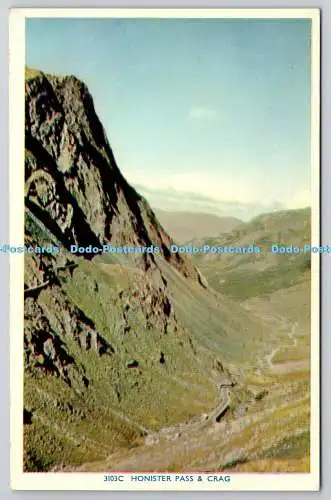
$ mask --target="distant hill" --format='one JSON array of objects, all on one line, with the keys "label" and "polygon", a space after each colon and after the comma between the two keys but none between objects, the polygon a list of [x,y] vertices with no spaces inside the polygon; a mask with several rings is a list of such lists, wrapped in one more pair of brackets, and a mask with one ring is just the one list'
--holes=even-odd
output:
[{"label": "distant hill", "polygon": [[310,208],[295,210],[287,210],[258,216],[249,221],[238,226],[233,230],[216,238],[200,239],[192,241],[196,244],[207,244],[211,246],[224,246],[228,245],[241,246],[257,245],[263,251],[259,254],[197,254],[194,258],[195,263],[206,277],[210,286],[220,292],[239,300],[255,297],[264,296],[281,289],[285,289],[295,285],[305,279],[306,275],[310,270],[310,254],[290,255],[279,255],[271,253],[270,246],[276,244],[287,246],[292,244],[298,247],[310,242]]},{"label": "distant hill", "polygon": [[223,217],[211,214],[180,211],[167,211],[159,209],[154,209],[158,219],[169,235],[178,243],[185,243],[195,238],[212,237],[216,237],[223,233],[228,233],[243,222],[234,217]]},{"label": "distant hill", "polygon": [[[173,220],[183,228],[176,233],[158,211],[162,226],[146,200],[127,183],[118,166],[86,85],[73,76],[57,76],[27,69],[25,87],[25,245],[32,247],[61,247],[61,251],[53,254],[26,253],[24,265],[24,350],[23,463],[25,472],[98,471],[218,472],[227,470],[309,472],[310,378],[309,370],[310,330],[309,262],[282,256],[199,257],[195,261],[189,256],[171,251],[172,238],[183,242],[192,235],[216,244],[230,243],[266,245],[270,242],[298,243],[310,240],[309,211],[296,211],[260,216],[245,224],[235,219],[199,214],[173,213]],[[107,254],[91,254],[87,247],[101,248],[110,244],[123,250]],[[154,253],[125,253],[124,248],[157,246],[161,251]],[[209,288],[196,266],[200,266],[210,282]],[[71,249],[72,244],[86,250],[76,255]]]}]

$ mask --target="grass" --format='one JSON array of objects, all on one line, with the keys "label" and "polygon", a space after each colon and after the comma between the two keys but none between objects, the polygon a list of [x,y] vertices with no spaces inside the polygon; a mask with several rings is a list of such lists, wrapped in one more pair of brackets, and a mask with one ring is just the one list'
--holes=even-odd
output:
[{"label": "grass", "polygon": [[[122,256],[108,256],[88,262],[80,260],[72,276],[62,284],[62,290],[55,288],[42,290],[38,300],[55,330],[60,332],[63,324],[67,325],[64,338],[68,351],[78,367],[83,367],[90,382],[88,391],[83,390],[78,382],[70,389],[59,379],[43,376],[33,379],[26,375],[25,404],[34,414],[33,422],[27,430],[26,451],[30,458],[26,462],[27,467],[34,467],[32,462],[43,456],[39,466],[48,469],[60,464],[106,463],[107,456],[120,448],[129,451],[141,445],[141,426],[153,430],[187,420],[197,415],[211,412],[217,404],[216,383],[221,374],[215,372],[215,358],[239,361],[255,354],[258,342],[264,343],[267,332],[237,305],[206,292],[180,276],[170,268],[164,269],[176,314],[188,331],[171,320],[166,334],[161,334],[157,315],[148,327],[146,321],[146,310],[142,302],[131,302],[125,320],[130,329],[124,334],[122,323],[127,297],[141,279],[139,271],[128,266]],[[73,336],[72,316],[65,306],[64,297],[86,314],[100,334],[113,347],[114,355],[100,357],[95,351],[83,351]],[[181,459],[183,468],[186,462],[203,462],[203,450],[195,450],[192,454],[188,451]],[[273,381],[273,376],[266,375],[265,384],[259,379],[261,389],[254,392],[256,396]],[[139,361],[139,370],[128,370],[125,363],[133,358]],[[244,390],[237,401],[252,397],[250,390]],[[165,355],[166,363],[162,366],[159,362],[161,350]],[[50,440],[50,455],[46,450],[48,436]],[[72,414],[71,406],[79,413]],[[243,331],[247,332],[243,343]],[[54,298],[59,305],[54,307]],[[215,352],[210,351],[217,345]]]},{"label": "grass", "polygon": [[206,275],[209,284],[216,290],[227,295],[232,298],[238,300],[245,300],[249,298],[256,297],[266,296],[278,290],[290,287],[305,279],[304,273],[307,269],[308,257],[304,255],[291,259],[282,256],[283,262],[279,262],[277,266],[269,268],[263,271],[252,270],[252,271],[236,269],[230,270],[221,270],[215,273],[212,267],[202,268],[202,272]]},{"label": "grass", "polygon": [[234,468],[228,469],[224,469],[223,473],[224,472],[256,473],[310,473],[310,459],[309,455],[305,455],[299,458],[273,459],[262,459],[252,460],[247,462],[243,464],[239,464]]},{"label": "grass", "polygon": [[310,349],[309,345],[294,346],[281,347],[277,352],[272,359],[272,364],[285,364],[289,362],[305,361],[309,359]]},{"label": "grass", "polygon": [[310,431],[304,431],[301,433],[284,438],[277,444],[273,446],[266,451],[264,455],[265,458],[299,458],[305,455],[309,455],[310,451]]},{"label": "grass", "polygon": [[[199,262],[215,288],[232,298],[205,289],[181,275],[163,259],[155,259],[160,269],[144,272],[128,256],[106,256],[89,261],[70,256],[63,250],[61,258],[75,260],[78,268],[61,276],[35,298],[29,297],[25,303],[27,324],[32,323],[34,328],[25,335],[26,348],[41,350],[57,375],[46,375],[36,368],[25,372],[24,389],[24,405],[32,417],[31,423],[24,424],[24,464],[27,471],[46,471],[56,467],[98,467],[121,466],[119,456],[125,460],[137,456],[134,466],[141,470],[158,467],[162,470],[183,470],[213,467],[222,461],[226,467],[245,467],[253,460],[266,460],[271,449],[276,450],[272,460],[283,459],[285,451],[293,450],[287,460],[302,459],[298,455],[307,453],[307,430],[309,422],[309,386],[306,376],[301,371],[284,375],[249,373],[250,366],[256,365],[262,348],[281,340],[280,336],[275,339],[268,324],[233,301],[274,294],[303,280],[309,273],[309,261],[299,258],[275,258],[260,269],[260,257],[252,256],[206,260],[199,256]],[[190,428],[182,440],[168,441],[163,437],[158,445],[149,448],[144,445],[144,434],[181,423],[201,414],[211,414],[220,403],[218,384],[230,375],[232,369],[239,371],[240,384],[230,394],[231,410],[219,427]],[[242,242],[269,244],[279,232],[299,241],[303,234],[299,212],[295,216],[294,228],[287,230],[289,214],[274,218],[275,226],[268,230],[268,217],[258,218],[223,238],[227,243]],[[27,212],[25,223],[27,241],[41,245],[58,243],[45,227]],[[25,276],[27,283],[38,276],[38,259],[28,255],[25,260]],[[27,151],[26,156],[27,172],[37,167],[37,159]],[[247,404],[247,412],[241,419],[234,417],[239,404]],[[39,71],[26,67],[26,80],[43,75]],[[128,364],[131,359],[137,360],[138,367],[129,370]],[[48,264],[55,265],[60,262],[54,257],[48,257]],[[306,344],[301,337],[302,356],[306,355]],[[240,373],[245,370],[249,377],[245,381]],[[105,151],[94,144],[105,159]],[[48,340],[53,348],[47,356]],[[51,85],[59,80],[49,76]],[[77,96],[82,85],[77,81]],[[217,367],[216,359],[225,367]],[[298,429],[302,436],[297,443]],[[277,355],[285,357],[285,352],[281,351]]]},{"label": "grass", "polygon": [[160,261],[161,270],[169,281],[172,300],[174,304],[177,317],[187,328],[197,340],[198,344],[218,354],[226,362],[240,364],[255,360],[255,355],[260,346],[264,344],[270,333],[267,327],[260,321],[256,320],[242,308],[226,297],[221,297],[202,289],[195,284],[189,282],[176,274],[174,270]]},{"label": "grass", "polygon": [[[231,400],[233,405],[247,402],[247,411],[241,419],[229,415],[223,423],[215,426],[211,425],[196,430],[192,428],[178,440],[170,441],[164,440],[151,447],[137,447],[128,454],[124,453],[113,462],[113,470],[121,470],[126,467],[133,471],[147,471],[151,470],[183,472],[193,471],[264,472],[309,472],[310,437],[309,432],[310,416],[309,371],[295,372],[295,377],[291,377],[292,373],[284,374],[264,373],[256,380],[253,375],[247,379],[245,386],[233,388]],[[104,465],[99,463],[96,468],[90,463],[86,470],[104,470]],[[253,397],[261,391],[267,392],[262,399]]]},{"label": "grass", "polygon": [[[189,419],[195,415],[209,411],[214,407],[216,396],[216,385],[213,372],[213,354],[201,349],[197,358],[194,344],[184,328],[171,319],[166,334],[162,333],[162,316],[155,315],[144,306],[144,298],[139,302],[129,301],[130,306],[127,311],[126,301],[131,291],[141,280],[140,273],[111,260],[97,259],[91,262],[78,261],[78,266],[62,285],[62,290],[55,286],[40,293],[38,300],[54,331],[62,335],[67,350],[76,362],[70,372],[74,385],[70,388],[60,379],[39,374],[34,378],[27,372],[25,376],[25,406],[33,411],[33,423],[26,429],[26,467],[42,467],[44,471],[58,464],[78,464],[101,459],[117,448],[123,446],[128,449],[141,438],[142,428],[155,429]],[[87,351],[82,349],[76,338],[79,327],[72,309],[68,308],[68,299],[70,306],[85,314],[105,341],[112,347],[114,354],[100,357],[93,349]],[[87,391],[81,384],[78,373],[82,368],[90,383]],[[126,365],[131,358],[139,360],[139,369],[129,370]],[[165,364],[160,364],[160,352],[164,352]],[[26,268],[28,274],[30,269],[28,260]],[[48,454],[47,447],[48,439],[50,444]],[[127,324],[127,332],[122,328]],[[127,313],[124,321],[123,311]]]},{"label": "grass", "polygon": [[271,253],[271,246],[275,244],[301,246],[310,241],[310,209],[303,209],[295,211],[286,211],[258,216],[254,219],[237,227],[231,232],[216,238],[209,238],[199,243],[214,246],[242,246],[257,245],[262,249],[260,254],[231,254],[211,255],[195,254],[193,260],[207,279],[210,286],[216,290],[236,300],[246,300],[253,297],[267,297],[277,291],[289,288],[305,280],[310,271],[310,254],[278,255]]},{"label": "grass", "polygon": [[70,390],[58,380],[44,378],[37,380],[26,374],[25,379],[25,405],[33,410],[32,424],[24,426],[26,434],[26,450],[27,456],[32,456],[43,461],[43,470],[60,463],[65,464],[77,464],[87,461],[104,458],[117,447],[125,446],[130,447],[139,437],[139,432],[123,420],[117,417],[107,409],[103,409],[97,402],[87,397],[73,397]]}]

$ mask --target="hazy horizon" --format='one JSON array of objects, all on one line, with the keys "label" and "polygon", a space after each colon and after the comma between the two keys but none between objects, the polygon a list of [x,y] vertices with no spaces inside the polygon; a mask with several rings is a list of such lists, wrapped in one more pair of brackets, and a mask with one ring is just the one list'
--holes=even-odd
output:
[{"label": "hazy horizon", "polygon": [[119,167],[128,181],[155,207],[165,210],[199,212],[248,220],[256,215],[282,209],[310,207],[310,34],[311,24],[309,20],[151,19],[35,19],[26,21],[26,64],[46,72],[74,74],[86,83],[93,97],[97,113],[104,126]]},{"label": "hazy horizon", "polygon": [[274,213],[278,213],[286,211],[309,210],[311,210],[311,206],[309,205],[296,208],[275,208],[274,210],[267,212],[261,212],[256,214],[251,217],[239,219],[241,218],[234,216],[230,214],[222,214],[210,211],[196,210],[192,209],[192,210],[184,210],[179,209],[177,210],[172,208],[166,209],[161,208],[157,206],[151,205],[152,210],[158,212],[180,214],[197,215],[210,216],[222,218],[223,217],[228,218],[232,218],[236,219],[241,222],[248,222],[253,219],[260,216],[267,215]]}]

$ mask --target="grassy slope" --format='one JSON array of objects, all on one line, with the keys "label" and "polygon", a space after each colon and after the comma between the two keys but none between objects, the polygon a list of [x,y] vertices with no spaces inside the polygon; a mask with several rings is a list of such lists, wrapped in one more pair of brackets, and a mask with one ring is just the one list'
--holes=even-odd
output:
[{"label": "grassy slope", "polygon": [[[67,295],[95,324],[98,330],[115,351],[115,355],[100,357],[95,351],[83,351],[73,339],[66,338],[66,347],[78,366],[84,366],[90,382],[88,390],[78,395],[62,381],[53,377],[25,374],[25,407],[33,411],[33,425],[26,427],[29,453],[41,460],[46,467],[60,463],[76,463],[105,456],[119,446],[129,447],[135,444],[144,428],[154,428],[185,419],[213,407],[215,398],[215,385],[211,377],[212,358],[201,353],[199,357],[200,367],[184,331],[175,335],[173,331],[163,336],[155,325],[146,330],[142,312],[139,307],[129,320],[131,331],[122,336],[120,324],[124,304],[116,299],[117,287],[130,280],[124,269],[112,264],[88,263],[82,262],[74,272],[73,277],[63,287]],[[57,294],[57,289],[47,289],[40,294],[39,303],[52,312],[51,302]],[[127,369],[127,363],[133,358],[139,360],[139,369]],[[166,364],[159,363],[161,351],[165,353]],[[95,283],[98,283],[99,292],[95,293]]]},{"label": "grassy slope", "polygon": [[269,335],[268,326],[253,317],[239,305],[230,300],[226,296],[215,293],[211,290],[203,290],[195,284],[184,279],[174,270],[161,262],[162,269],[169,282],[173,301],[179,318],[193,334],[200,344],[213,351],[225,361],[238,365],[249,364],[255,359],[256,354],[265,343]]},{"label": "grassy slope", "polygon": [[[202,436],[200,451],[196,459],[196,450],[186,454],[184,469],[208,466],[210,470],[226,470],[236,472],[305,472],[309,471],[310,426],[310,272],[307,257],[270,256],[266,253],[262,256],[249,256],[195,257],[195,262],[207,277],[210,286],[234,299],[239,300],[260,322],[265,320],[276,334],[268,348],[274,355],[270,358],[275,371],[271,372],[265,367],[257,370],[258,358],[253,368],[246,368],[244,386],[233,391],[232,401],[234,405],[248,407],[246,415],[251,415],[244,426],[238,425],[238,419],[230,420],[227,429],[228,439],[222,438],[217,444],[217,433]],[[309,209],[262,216],[217,239],[212,238],[205,242],[211,245],[241,245],[258,244],[265,248],[273,243],[302,245],[310,240]],[[296,345],[288,338],[286,329],[278,321],[279,317],[285,319],[289,325],[297,324],[295,336]],[[251,404],[250,397],[251,391],[256,394],[266,394],[261,401]],[[176,458],[172,464],[173,470],[181,466],[181,458]],[[263,337],[267,344],[270,335]],[[231,433],[231,425],[235,432]]]},{"label": "grassy slope", "polygon": [[271,245],[278,244],[286,246],[291,244],[301,246],[310,241],[309,209],[295,210],[260,216],[247,223],[243,224],[227,235],[223,235],[218,238],[210,238],[203,242],[210,245],[233,245],[240,246],[257,245],[261,247],[261,254],[211,255],[196,254],[194,261],[208,280],[209,285],[216,290],[238,300],[245,300],[252,297],[266,296],[278,290],[285,289],[305,280],[310,268],[310,259],[309,254],[291,255],[280,255],[272,254],[270,250]]},{"label": "grassy slope", "polygon": [[[310,446],[310,377],[309,364],[299,369],[292,367],[291,341],[287,335],[288,330],[277,321],[279,317],[287,319],[289,328],[293,322],[298,322],[296,333],[300,345],[305,345],[306,349],[295,349],[296,359],[306,362],[309,357],[309,342],[310,338],[309,281],[282,292],[276,292],[266,299],[251,299],[244,304],[256,320],[262,322],[264,318],[270,318],[268,333],[274,335],[268,349],[283,345],[282,364],[284,371],[271,370],[264,366],[259,367],[259,362],[262,358],[256,357],[254,362],[250,363],[239,362],[244,373],[237,386],[232,389],[230,411],[218,425],[208,423],[196,429],[193,426],[174,439],[163,439],[151,446],[147,446],[142,443],[137,447],[120,451],[109,455],[108,459],[86,463],[77,470],[83,471],[112,470],[145,471],[155,470],[162,471],[219,471],[244,472],[308,472],[310,468],[309,450]],[[197,331],[202,328],[203,320],[198,321],[206,305],[201,294],[191,286],[180,314],[191,316],[190,330]],[[230,342],[233,364],[238,366],[238,353]],[[207,333],[211,334],[211,323],[207,323],[200,333],[202,339]],[[176,287],[185,286],[180,280],[175,280],[172,290],[174,301],[176,296]],[[226,335],[222,335],[219,341],[224,343],[220,350],[226,353]],[[243,349],[249,359],[249,352],[256,354],[256,350]],[[277,368],[277,359],[272,359],[273,366]],[[178,435],[175,425],[172,435]],[[268,346],[267,333],[265,339]]]},{"label": "grassy slope", "polygon": [[[308,470],[309,464],[307,457],[309,438],[309,370],[280,373],[256,372],[252,365],[258,361],[257,352],[269,341],[270,330],[261,318],[266,306],[248,303],[255,313],[255,317],[227,298],[202,289],[181,276],[163,261],[162,270],[167,279],[176,314],[180,322],[178,329],[171,328],[164,335],[156,318],[151,318],[147,328],[146,310],[140,304],[129,309],[127,321],[130,330],[123,335],[122,322],[127,303],[118,297],[121,292],[128,292],[137,284],[143,284],[145,280],[129,259],[98,258],[91,262],[77,260],[78,266],[71,277],[67,275],[61,278],[61,286],[43,289],[38,300],[55,326],[66,310],[52,309],[52,299],[63,300],[63,295],[83,311],[114,350],[114,355],[101,357],[93,350],[85,351],[68,335],[64,343],[78,366],[84,370],[90,381],[89,390],[82,390],[78,384],[70,388],[62,379],[43,375],[37,372],[25,372],[25,407],[32,412],[32,424],[25,425],[25,466],[30,470],[47,470],[60,464],[102,463],[102,468],[109,468],[108,457],[118,457],[110,465],[121,468],[119,455],[126,458],[137,455],[136,470],[156,468],[163,470],[217,470],[229,467],[239,470],[273,470],[278,467]],[[200,259],[199,264],[215,289],[241,300],[259,296],[272,298],[272,310],[289,318],[298,314],[276,295],[296,283],[303,284],[307,276],[307,262],[272,256],[265,258],[246,258]],[[213,409],[217,403],[216,384],[224,375],[214,367],[217,357],[231,368],[243,369],[247,378],[233,391],[231,412],[225,423],[209,432],[190,433],[188,440],[162,443],[154,448],[144,448],[142,435],[145,428],[156,430],[165,425],[172,425]],[[277,240],[291,244],[306,238],[306,228],[302,231],[302,211],[274,218],[269,216],[259,217],[228,235],[208,242],[212,244],[249,244],[253,242],[264,245]],[[293,360],[293,351],[287,346],[276,353],[273,360],[285,364]],[[307,331],[300,325],[300,341],[304,347],[299,353],[295,350],[295,360],[307,357]],[[248,407],[244,428],[236,416],[237,407],[243,404]],[[35,228],[38,244],[50,242],[50,236]],[[139,370],[128,370],[127,361],[139,358]],[[33,267],[27,259],[26,275],[33,273]],[[256,400],[254,394],[266,391],[267,396]],[[165,353],[166,364],[159,363],[161,351]],[[39,73],[28,69],[27,79]]]},{"label": "grassy slope", "polygon": [[[205,425],[183,431],[174,439],[163,439],[151,446],[142,445],[130,450],[124,450],[109,456],[108,460],[85,464],[79,471],[90,471],[113,470],[146,472],[151,470],[181,472],[198,471],[229,471],[272,472],[309,471],[309,425],[310,413],[308,393],[309,389],[309,373],[305,372],[293,374],[265,374],[261,377],[253,374],[246,381],[245,388],[234,389],[232,395],[232,412],[227,415],[220,424],[206,423]],[[240,405],[244,410],[241,415],[235,414]]]},{"label": "grassy slope", "polygon": [[[179,323],[176,331],[173,326],[164,334],[156,318],[151,317],[148,327],[143,303],[131,303],[128,310],[126,298],[135,286],[142,287],[147,277],[133,265],[131,256],[104,256],[88,261],[70,256],[78,265],[71,275],[60,275],[61,287],[54,285],[41,291],[37,302],[47,314],[54,330],[59,332],[59,323],[64,320],[70,327],[70,318],[64,307],[54,307],[54,301],[62,303],[64,297],[84,312],[85,316],[94,322],[96,329],[115,351],[113,355],[100,357],[94,350],[84,351],[68,333],[64,339],[66,348],[78,367],[83,367],[90,382],[88,390],[83,390],[78,384],[70,388],[62,380],[52,376],[46,376],[37,371],[25,372],[25,408],[33,413],[32,424],[25,426],[25,465],[30,470],[47,470],[59,464],[75,464],[104,459],[117,448],[129,449],[141,443],[144,429],[154,429],[176,423],[213,409],[217,402],[216,384],[227,374],[220,372],[215,363],[216,359],[230,363],[242,363],[247,361],[249,352],[253,355],[253,347],[266,333],[258,321],[254,322],[242,308],[186,279],[164,261],[160,265],[168,281],[169,291]],[[50,243],[50,235],[28,215],[26,225],[40,244]],[[32,260],[26,256],[26,278],[33,272]],[[133,359],[139,360],[139,369],[129,370],[126,364]],[[123,313],[126,309],[128,331],[123,334]],[[160,364],[160,352],[164,352],[166,363]]]},{"label": "grassy slope", "polygon": [[[256,371],[258,351],[281,341],[285,347],[274,355],[273,363],[281,361],[284,366],[293,360],[293,353],[286,343],[286,333],[264,321],[265,316],[276,314],[287,318],[289,322],[299,321],[298,338],[301,349],[295,351],[296,359],[306,359],[309,353],[309,279],[291,288],[277,291],[267,297],[253,298],[245,302],[248,312],[224,296],[205,290],[188,280],[163,261],[159,263],[168,284],[177,317],[191,335],[181,329],[162,337],[156,325],[146,332],[143,314],[139,307],[131,315],[132,332],[123,338],[119,326],[124,304],[118,300],[118,292],[130,287],[141,278],[129,258],[104,256],[87,262],[80,259],[72,277],[63,279],[62,287],[68,297],[94,321],[98,330],[115,349],[116,356],[101,359],[94,351],[83,352],[72,339],[65,339],[69,350],[79,364],[85,364],[91,384],[88,391],[78,394],[57,378],[25,374],[25,406],[33,411],[33,424],[25,426],[26,462],[32,469],[38,467],[46,470],[60,464],[80,467],[84,463],[83,470],[102,470],[106,469],[149,470],[156,467],[160,470],[223,470],[246,471],[309,470],[309,369],[280,372]],[[231,394],[231,412],[221,426],[188,434],[180,440],[162,442],[152,447],[143,445],[142,430],[172,425],[213,409],[217,403],[215,385],[222,375],[215,368],[214,361],[218,358],[235,373],[237,367],[245,376]],[[44,290],[39,301],[46,306],[58,290]],[[126,361],[133,358],[140,360],[141,371],[127,370]],[[167,362],[165,366],[158,363],[160,349],[165,352]],[[241,406],[246,408],[244,416],[239,418],[236,412]],[[39,240],[45,242],[49,236],[38,233]]]}]

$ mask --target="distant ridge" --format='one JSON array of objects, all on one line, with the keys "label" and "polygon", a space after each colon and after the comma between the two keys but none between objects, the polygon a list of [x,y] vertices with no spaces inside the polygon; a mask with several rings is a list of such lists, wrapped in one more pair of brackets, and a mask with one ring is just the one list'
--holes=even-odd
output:
[{"label": "distant ridge", "polygon": [[211,237],[215,237],[231,231],[237,226],[242,223],[242,221],[234,217],[219,216],[212,214],[198,212],[180,211],[168,211],[156,208],[154,210],[158,219],[164,228],[177,243],[184,243],[196,238]]}]

